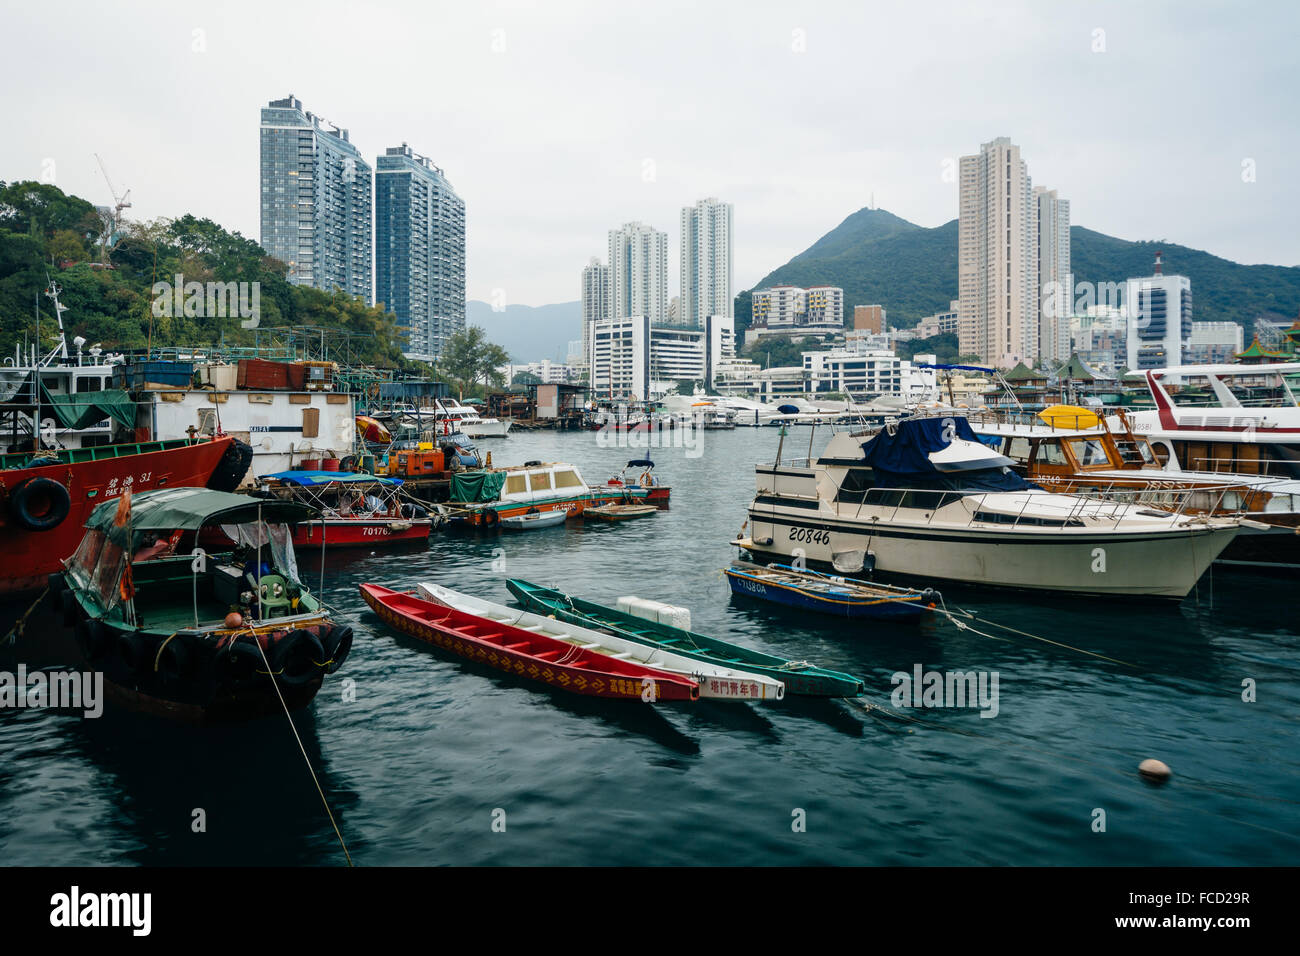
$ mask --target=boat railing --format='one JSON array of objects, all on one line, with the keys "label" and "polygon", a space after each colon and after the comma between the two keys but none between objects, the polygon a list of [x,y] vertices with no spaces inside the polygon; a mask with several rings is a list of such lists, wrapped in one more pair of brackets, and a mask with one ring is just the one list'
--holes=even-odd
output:
[{"label": "boat railing", "polygon": [[1050,498],[1030,492],[1022,493],[1018,511],[1005,510],[1008,497],[1017,493],[1002,491],[978,492],[943,491],[915,488],[873,488],[866,491],[854,517],[862,521],[864,507],[893,507],[887,523],[895,523],[902,512],[926,511],[926,526],[952,522],[956,516],[950,514],[940,516],[941,509],[958,501],[962,502],[967,525],[994,523],[1011,527],[1095,528],[1099,525],[1117,530],[1124,520],[1146,511],[1149,515],[1178,518],[1208,515],[1218,518],[1240,519],[1246,516],[1246,502],[1240,485],[1225,484],[1186,488],[1136,489],[1111,481],[1084,495],[1069,491],[1063,481],[1059,491],[1044,480],[1045,490],[1055,492]]},{"label": "boat railing", "polygon": [[[1290,477],[1286,475],[1281,475],[1270,469],[1284,467],[1295,463],[1270,459],[1216,458],[1193,458],[1188,463],[1192,470],[1212,475],[1220,475],[1224,476],[1241,475],[1272,477]],[[1248,466],[1257,470],[1249,471],[1238,466]],[[1211,467],[1197,467],[1207,465]],[[1228,467],[1219,467],[1224,464]]]}]

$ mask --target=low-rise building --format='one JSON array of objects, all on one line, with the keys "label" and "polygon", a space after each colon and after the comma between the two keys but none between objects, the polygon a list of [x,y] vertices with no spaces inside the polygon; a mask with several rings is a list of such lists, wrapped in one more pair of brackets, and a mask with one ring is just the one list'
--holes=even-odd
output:
[{"label": "low-rise building", "polygon": [[734,320],[730,316],[710,315],[702,329],[652,326],[647,315],[598,321],[592,327],[589,378],[592,397],[597,399],[645,401],[679,381],[693,381],[711,388],[719,367],[735,358]]}]

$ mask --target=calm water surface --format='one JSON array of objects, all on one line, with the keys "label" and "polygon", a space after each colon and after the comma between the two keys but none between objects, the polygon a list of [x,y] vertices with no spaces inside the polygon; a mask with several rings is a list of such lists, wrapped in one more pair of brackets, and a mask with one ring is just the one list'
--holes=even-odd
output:
[{"label": "calm water surface", "polygon": [[[358,631],[352,657],[295,722],[357,864],[1295,864],[1300,858],[1300,647],[1294,583],[1217,572],[1179,609],[1032,599],[946,588],[947,599],[997,622],[1127,663],[1114,663],[1020,636],[995,641],[932,619],[923,626],[845,625],[731,597],[722,575],[753,488],[753,462],[774,456],[776,429],[705,433],[702,456],[669,447],[649,451],[673,489],[671,510],[628,525],[570,525],[523,535],[440,534],[426,550],[331,555],[324,566],[324,595]],[[113,711],[98,720],[40,711],[0,711],[0,848],[8,864],[341,864],[343,857],[284,716],[233,727],[197,729]],[[914,668],[999,672],[999,714],[983,720],[977,710],[908,710],[920,723],[890,718],[841,702],[788,701],[778,705],[649,705],[592,701],[543,690],[424,646],[383,626],[356,595],[361,581],[408,587],[424,579],[507,602],[506,576],[523,577],[608,603],[629,593],[689,606],[696,629],[767,651],[864,675],[872,700],[888,705],[892,672]],[[499,465],[537,459],[575,461],[589,480],[602,480],[643,451],[599,447],[594,434],[537,432],[484,443]],[[39,613],[15,649],[0,649],[0,669],[62,663],[66,645],[54,618]],[[1136,764],[1151,755],[1174,768],[1173,783],[1155,789],[1137,779]],[[786,455],[807,454],[806,428],[787,437]],[[303,556],[301,570],[315,588],[320,561]],[[196,808],[206,811],[207,833],[190,829]],[[1256,682],[1257,702],[1242,702],[1242,681]],[[344,701],[342,678],[355,681],[356,701]],[[1097,809],[1105,811],[1105,833],[1092,829]],[[504,811],[505,833],[492,830],[496,810]],[[804,811],[806,832],[793,831],[796,810]]]}]

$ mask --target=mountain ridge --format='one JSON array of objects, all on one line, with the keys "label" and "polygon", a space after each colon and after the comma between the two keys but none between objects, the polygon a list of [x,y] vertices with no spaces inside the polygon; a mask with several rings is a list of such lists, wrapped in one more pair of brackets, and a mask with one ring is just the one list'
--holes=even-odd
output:
[{"label": "mountain ridge", "polygon": [[[802,286],[832,285],[844,288],[846,319],[851,317],[854,304],[882,304],[892,327],[911,328],[922,318],[946,309],[957,294],[957,219],[930,228],[914,224],[883,209],[862,208],[846,217],[841,223],[737,297],[737,326],[749,326],[752,290],[779,284]],[[1243,325],[1247,342],[1256,317],[1294,318],[1300,308],[1300,266],[1237,263],[1214,254],[1164,240],[1124,240],[1081,226],[1071,226],[1071,262],[1075,283],[1108,283],[1151,274],[1157,249],[1162,252],[1165,273],[1186,275],[1192,282],[1193,314],[1195,321],[1228,320]]]}]

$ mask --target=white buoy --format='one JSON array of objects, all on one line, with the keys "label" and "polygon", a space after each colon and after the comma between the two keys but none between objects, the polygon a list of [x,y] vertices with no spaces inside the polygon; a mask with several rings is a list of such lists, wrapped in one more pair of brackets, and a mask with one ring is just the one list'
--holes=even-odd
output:
[{"label": "white buoy", "polygon": [[1149,757],[1141,762],[1138,769],[1141,776],[1149,782],[1161,784],[1169,780],[1172,775],[1171,769],[1163,762]]}]

